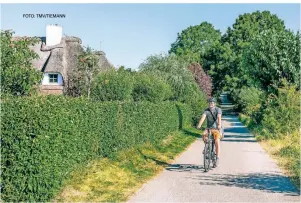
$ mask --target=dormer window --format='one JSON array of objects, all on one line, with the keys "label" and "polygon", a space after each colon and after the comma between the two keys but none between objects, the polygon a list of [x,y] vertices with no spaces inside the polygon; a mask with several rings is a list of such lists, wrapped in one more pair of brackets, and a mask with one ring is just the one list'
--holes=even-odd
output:
[{"label": "dormer window", "polygon": [[58,74],[49,74],[49,83],[53,84],[54,83],[58,83]]},{"label": "dormer window", "polygon": [[52,72],[48,73],[44,73],[44,76],[42,81],[42,85],[58,85],[63,86],[63,78],[61,73],[55,72]]}]

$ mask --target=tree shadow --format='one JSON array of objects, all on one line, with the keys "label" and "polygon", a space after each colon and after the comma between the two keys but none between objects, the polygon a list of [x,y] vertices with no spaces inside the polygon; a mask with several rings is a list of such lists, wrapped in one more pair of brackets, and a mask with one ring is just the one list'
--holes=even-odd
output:
[{"label": "tree shadow", "polygon": [[181,130],[183,127],[183,115],[181,110],[179,106],[179,105],[176,104],[177,112],[178,110],[179,121],[179,125],[178,129]]},{"label": "tree shadow", "polygon": [[171,164],[169,165],[165,168],[165,169],[169,171],[184,172],[195,170],[198,170],[203,169],[203,166],[199,165],[191,164]]},{"label": "tree shadow", "polygon": [[233,127],[237,127],[242,126],[240,127],[245,127],[245,125],[240,122],[232,122],[229,124]]},{"label": "tree shadow", "polygon": [[237,127],[228,127],[224,129],[224,132],[227,133],[234,133],[245,134],[249,134],[249,132],[247,128],[243,127],[239,127],[241,126]]},{"label": "tree shadow", "polygon": [[254,136],[250,135],[231,135],[227,134],[229,135],[224,135],[224,139],[229,138],[246,138],[244,139],[249,138],[256,138]]},{"label": "tree shadow", "polygon": [[199,138],[201,137],[201,134],[190,131],[186,129],[182,129],[181,131],[185,133],[187,135],[188,135]]},{"label": "tree shadow", "polygon": [[197,176],[192,178],[200,181],[199,184],[204,185],[209,185],[213,186],[220,185],[230,187],[236,187],[250,189],[255,189],[273,193],[285,193],[289,196],[300,196],[300,191],[292,184],[288,178],[280,174],[264,173],[250,173],[248,174],[234,175],[230,174],[226,174],[222,175],[214,174],[206,176]]},{"label": "tree shadow", "polygon": [[249,140],[235,139],[223,139],[220,141],[225,142],[249,142],[254,143],[258,141],[254,140]]},{"label": "tree shadow", "polygon": [[154,157],[148,156],[144,154],[138,149],[137,148],[138,153],[146,160],[152,160],[153,161],[158,165],[166,167],[166,166],[171,165],[169,163],[155,159]]},{"label": "tree shadow", "polygon": [[220,141],[225,142],[249,142],[253,143],[257,142],[254,136],[253,136],[249,134],[237,134],[235,135],[227,133],[228,134],[225,134],[223,139]]},{"label": "tree shadow", "polygon": [[166,162],[158,160],[153,157],[146,155],[141,152],[141,150],[137,149],[138,153],[146,160],[151,160],[155,162],[158,165],[165,167],[166,170],[172,171],[183,172],[187,171],[198,170],[203,169],[203,166],[199,165],[191,164],[170,164]]}]

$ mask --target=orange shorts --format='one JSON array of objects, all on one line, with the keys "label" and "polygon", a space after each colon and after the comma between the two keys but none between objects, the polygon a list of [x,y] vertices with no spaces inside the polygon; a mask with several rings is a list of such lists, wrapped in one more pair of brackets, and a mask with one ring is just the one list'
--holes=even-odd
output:
[{"label": "orange shorts", "polygon": [[[221,134],[219,130],[211,129],[211,132],[215,140],[220,139],[221,139]],[[208,134],[208,130],[206,129],[203,133],[203,140],[207,139]]]}]

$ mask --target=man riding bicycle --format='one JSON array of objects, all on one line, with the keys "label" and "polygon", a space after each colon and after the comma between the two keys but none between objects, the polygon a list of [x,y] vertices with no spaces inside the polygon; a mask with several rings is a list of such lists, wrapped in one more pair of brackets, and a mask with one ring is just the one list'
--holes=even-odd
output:
[{"label": "man riding bicycle", "polygon": [[203,114],[201,118],[197,127],[197,129],[200,129],[202,125],[206,118],[207,118],[207,127],[203,133],[202,138],[203,136],[203,141],[206,142],[208,138],[208,131],[211,130],[211,132],[214,138],[215,142],[215,147],[217,159],[216,161],[216,165],[217,167],[219,163],[220,147],[220,139],[222,138],[221,129],[222,128],[221,121],[222,111],[220,108],[216,107],[216,100],[215,98],[211,98],[208,100],[209,106],[210,107],[206,109]]}]

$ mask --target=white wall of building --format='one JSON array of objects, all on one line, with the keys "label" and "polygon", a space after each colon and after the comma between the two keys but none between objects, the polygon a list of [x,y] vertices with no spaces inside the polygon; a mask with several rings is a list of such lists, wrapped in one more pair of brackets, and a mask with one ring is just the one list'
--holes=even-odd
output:
[{"label": "white wall of building", "polygon": [[46,46],[51,46],[55,45],[60,44],[62,37],[62,26],[56,25],[47,25],[46,28]]},{"label": "white wall of building", "polygon": [[[59,73],[44,73],[44,75],[42,81],[42,85],[63,85],[63,78],[61,74]],[[49,74],[58,74],[58,83],[49,83]]]}]

